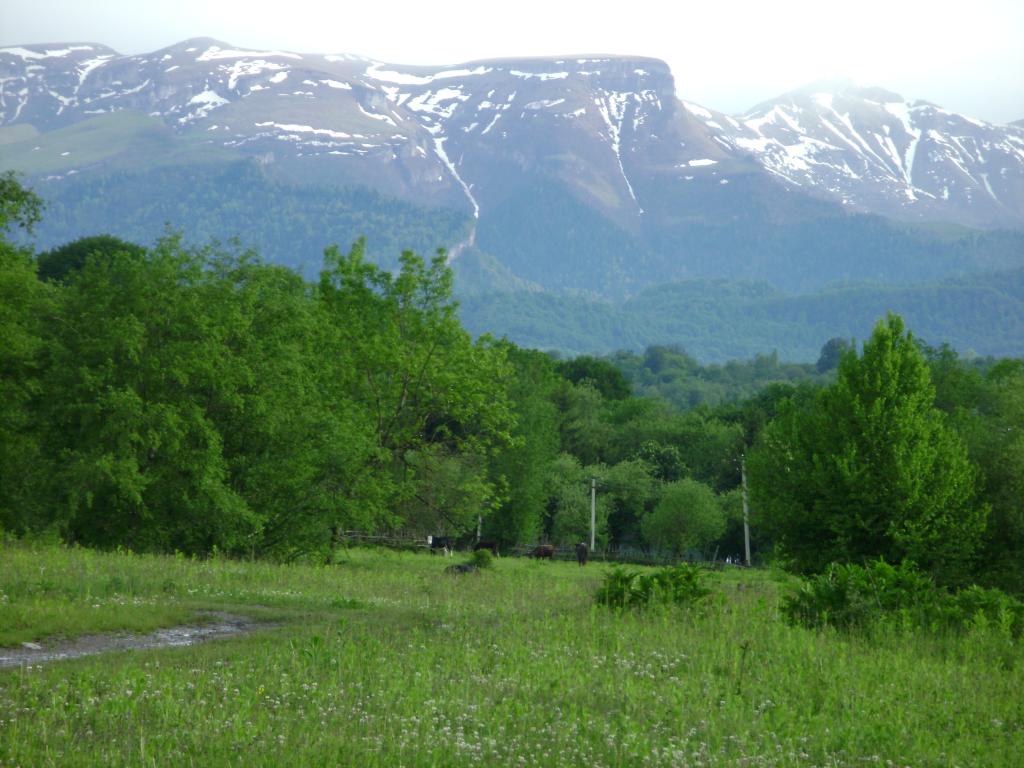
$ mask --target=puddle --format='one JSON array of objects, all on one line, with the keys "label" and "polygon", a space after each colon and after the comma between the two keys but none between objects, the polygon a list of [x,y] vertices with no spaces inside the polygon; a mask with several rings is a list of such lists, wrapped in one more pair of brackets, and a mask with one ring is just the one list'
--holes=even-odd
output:
[{"label": "puddle", "polygon": [[207,640],[249,632],[259,627],[260,623],[250,618],[221,612],[204,612],[203,615],[210,617],[211,622],[200,625],[186,625],[162,629],[146,634],[102,634],[82,636],[73,640],[26,645],[12,648],[0,648],[0,669],[69,659],[122,650],[191,646]]}]

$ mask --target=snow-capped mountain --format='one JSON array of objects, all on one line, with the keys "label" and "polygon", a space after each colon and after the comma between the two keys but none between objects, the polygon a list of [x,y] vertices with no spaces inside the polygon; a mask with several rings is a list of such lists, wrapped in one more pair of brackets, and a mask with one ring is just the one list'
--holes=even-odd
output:
[{"label": "snow-capped mountain", "polygon": [[687,110],[703,120],[721,146],[750,153],[763,167],[788,183],[827,194],[854,208],[906,219],[955,221],[976,226],[1008,225],[1020,226],[1024,217],[1024,133],[1018,125],[998,126],[950,112],[924,101],[908,103],[901,96],[878,88],[857,88],[848,83],[831,83],[808,87],[763,104],[738,118],[714,113],[697,105],[687,104]]},{"label": "snow-capped mountain", "polygon": [[[510,194],[518,177],[536,170],[562,179],[607,212],[640,214],[642,206],[630,175],[697,162],[728,161],[728,155],[689,114],[677,108],[671,74],[662,62],[650,59],[602,57],[484,62],[446,68],[398,67],[350,55],[312,55],[278,51],[246,51],[212,40],[197,38],[145,56],[121,56],[98,44],[0,48],[0,125],[30,124],[44,133],[99,116],[128,111],[147,114],[190,140],[283,163],[296,176],[368,184],[386,193],[441,204],[462,205],[479,216],[480,201]],[[70,147],[61,164],[80,171]],[[682,139],[691,123],[700,130]],[[753,165],[742,157],[738,166]]]},{"label": "snow-capped mountain", "polygon": [[149,116],[191,147],[254,156],[296,179],[365,184],[388,194],[427,203],[460,207],[479,217],[482,206],[494,205],[539,173],[566,185],[577,197],[631,231],[648,225],[643,216],[678,218],[672,199],[690,199],[685,184],[726,184],[761,174],[795,191],[837,201],[851,209],[907,219],[952,221],[975,226],[1024,226],[1024,129],[988,124],[877,89],[807,88],[733,118],[677,99],[674,79],[664,63],[655,59],[600,56],[490,61],[445,67],[400,67],[356,56],[242,50],[212,39],[194,39],[148,54],[126,57],[98,44],[27,45],[0,49],[0,126],[33,128],[31,136],[13,132],[5,138],[2,165],[65,172],[102,168],[114,151],[83,153],[60,130],[121,113]]}]

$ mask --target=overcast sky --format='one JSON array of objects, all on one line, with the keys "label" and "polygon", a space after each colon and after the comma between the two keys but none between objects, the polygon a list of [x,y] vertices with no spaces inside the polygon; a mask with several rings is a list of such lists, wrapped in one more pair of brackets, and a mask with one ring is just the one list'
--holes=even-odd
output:
[{"label": "overcast sky", "polygon": [[392,63],[447,64],[482,58],[592,53],[649,55],[669,62],[681,97],[730,113],[741,113],[756,104],[814,80],[848,76],[863,85],[880,85],[911,99],[926,99],[954,111],[998,123],[1024,119],[1024,0],[978,0],[956,3],[940,0],[769,0],[689,3],[684,0],[587,0],[515,0],[506,3],[477,0],[334,0],[326,3],[297,0],[91,0],[0,0],[0,46],[29,43],[83,41],[104,43],[125,54],[152,51],[190,37],[210,36],[244,47],[323,53],[356,53]]}]

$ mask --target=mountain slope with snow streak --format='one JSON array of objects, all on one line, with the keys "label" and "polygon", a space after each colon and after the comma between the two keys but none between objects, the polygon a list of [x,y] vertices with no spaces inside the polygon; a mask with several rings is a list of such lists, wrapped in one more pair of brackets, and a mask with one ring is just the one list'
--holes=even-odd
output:
[{"label": "mountain slope with snow streak", "polygon": [[[634,177],[678,172],[679,163],[708,156],[725,163],[727,154],[706,136],[690,136],[690,116],[677,107],[672,76],[663,62],[646,58],[600,57],[490,61],[449,67],[399,67],[355,56],[248,50],[200,37],[145,55],[123,56],[96,44],[0,48],[0,127],[27,124],[43,134],[104,115],[130,111],[148,115],[195,144],[222,149],[275,164],[294,179],[364,184],[397,197],[462,208],[479,218],[482,201],[500,201],[538,174],[560,179],[582,198],[628,227],[644,212]],[[45,170],[57,173],[92,169],[77,162],[72,146]],[[27,171],[39,170],[38,156],[19,164]],[[19,167],[15,146],[6,154]],[[687,154],[689,144],[701,157]],[[754,167],[742,157],[737,164]]]},{"label": "mountain slope with snow streak", "polygon": [[[145,55],[125,56],[93,42],[0,47],[0,168],[21,171],[35,184],[45,184],[50,199],[96,203],[96,215],[82,222],[72,209],[63,218],[79,227],[48,232],[52,243],[94,232],[84,225],[119,232],[134,212],[102,208],[102,198],[129,200],[179,167],[199,185],[225,177],[224,167],[246,166],[267,190],[304,189],[328,197],[339,188],[369,188],[379,196],[466,218],[454,243],[437,236],[455,267],[463,257],[502,267],[477,269],[479,278],[508,274],[546,290],[623,299],[659,282],[695,278],[758,279],[784,290],[815,290],[836,281],[908,282],[1024,265],[1024,235],[999,228],[1024,229],[1024,128],[992,125],[882,91],[837,84],[811,86],[756,107],[744,116],[729,116],[679,99],[669,66],[653,58],[605,55],[489,60],[443,66],[400,66],[353,55],[251,50],[208,38],[194,38]],[[304,263],[316,262],[328,227],[310,226],[300,249]],[[907,227],[905,221],[997,229],[989,234],[952,227]],[[206,214],[170,207],[162,222]],[[184,189],[153,197],[192,200]],[[267,255],[292,264],[295,253]]]},{"label": "mountain slope with snow streak", "polygon": [[764,168],[787,183],[835,199],[852,208],[908,220],[951,220],[964,225],[1020,227],[1024,222],[1024,130],[1016,126],[999,126],[950,112],[924,101],[908,102],[898,95],[879,88],[833,87],[829,89],[811,86],[763,104],[738,118],[717,114],[691,104],[686,107],[703,120],[721,146],[752,155]]},{"label": "mountain slope with snow streak", "polygon": [[[148,115],[197,146],[211,147],[273,163],[294,180],[368,185],[384,193],[429,204],[459,207],[479,219],[482,206],[497,204],[539,176],[556,179],[624,228],[637,231],[659,217],[677,218],[664,198],[688,198],[686,182],[726,184],[759,172],[790,188],[842,204],[851,210],[919,221],[938,220],[982,227],[1024,227],[1024,127],[995,126],[878,89],[835,83],[799,89],[734,118],[678,99],[673,75],[662,61],[640,57],[592,56],[484,61],[441,67],[397,66],[357,56],[249,50],[207,38],[196,38],[147,54],[126,57],[93,42],[0,48],[0,127],[21,125],[43,134],[104,115],[130,111]],[[38,171],[40,158],[18,157],[27,148],[6,140],[5,165]],[[58,173],[91,169],[68,146],[46,170]]]}]

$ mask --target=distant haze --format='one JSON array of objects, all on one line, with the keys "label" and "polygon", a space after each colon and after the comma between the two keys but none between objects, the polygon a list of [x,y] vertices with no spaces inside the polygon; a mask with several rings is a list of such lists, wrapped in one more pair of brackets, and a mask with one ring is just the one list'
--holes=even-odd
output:
[{"label": "distant haze", "polygon": [[812,81],[844,76],[864,85],[880,85],[909,99],[925,99],[957,112],[1002,124],[1024,118],[1024,5],[1018,0],[980,0],[955,7],[923,0],[862,0],[858,3],[799,0],[780,2],[664,3],[651,0],[567,2],[524,0],[486,3],[454,0],[346,3],[297,0],[270,3],[253,0],[106,0],[98,4],[75,0],[0,0],[0,46],[30,43],[81,41],[104,43],[124,54],[147,52],[196,36],[213,37],[244,47],[323,53],[353,53],[400,64],[446,64],[488,58],[594,53],[643,55],[664,59],[671,65],[681,97],[733,114]]}]

